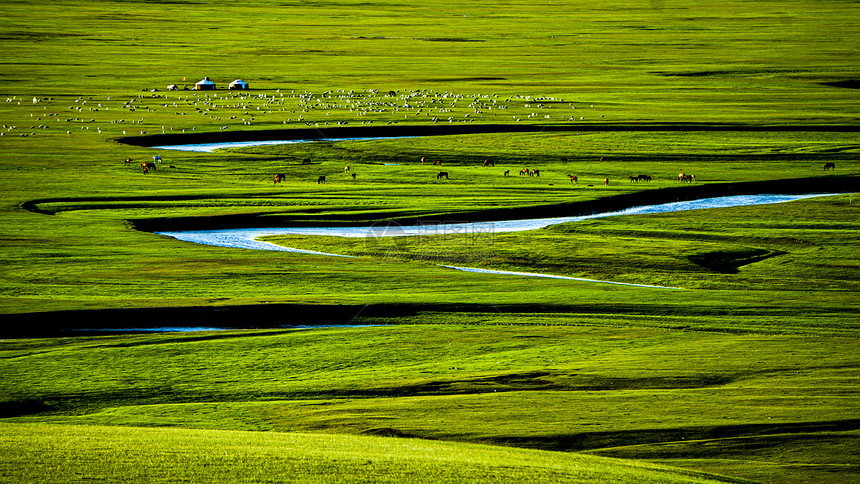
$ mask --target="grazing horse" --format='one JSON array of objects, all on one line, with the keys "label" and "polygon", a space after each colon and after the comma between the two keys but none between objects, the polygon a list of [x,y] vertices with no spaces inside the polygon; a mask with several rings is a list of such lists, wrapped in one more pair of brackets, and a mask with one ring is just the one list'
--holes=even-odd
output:
[{"label": "grazing horse", "polygon": [[506,170],[504,171],[504,175],[505,177],[509,176],[509,174],[510,170]]},{"label": "grazing horse", "polygon": [[446,172],[439,172],[437,175],[437,180],[439,180],[443,178],[443,176],[446,180],[450,179],[448,177],[448,173]]},{"label": "grazing horse", "polygon": [[604,180],[604,186],[609,186],[609,179],[607,176]]},{"label": "grazing horse", "polygon": [[489,166],[493,167],[495,166],[493,161],[489,160],[485,160],[483,163],[484,168],[485,167]]},{"label": "grazing horse", "polygon": [[285,180],[285,174],[276,174],[274,177],[274,184],[278,184]]},{"label": "grazing horse", "polygon": [[162,161],[162,157],[159,155],[154,155],[152,158],[155,163],[161,163]]},{"label": "grazing horse", "polygon": [[534,169],[529,172],[529,176],[535,176],[540,177],[540,170],[538,169]]},{"label": "grazing horse", "polygon": [[829,169],[831,170],[835,170],[835,163],[831,162],[829,162],[824,165],[823,170],[826,171]]},{"label": "grazing horse", "polygon": [[695,179],[694,175],[690,174],[691,175],[681,174],[681,183],[686,182],[691,183],[695,181]]},{"label": "grazing horse", "polygon": [[645,175],[641,174],[637,176],[638,181],[649,182],[652,180],[652,177],[648,175]]},{"label": "grazing horse", "polygon": [[434,166],[439,166],[441,165],[441,161],[439,160],[434,160],[433,163]]},{"label": "grazing horse", "polygon": [[129,165],[133,163],[133,160],[130,158],[126,158],[124,162],[125,165]]},{"label": "grazing horse", "polygon": [[149,169],[151,169],[154,171],[156,170],[156,166],[154,163],[148,162],[141,162],[141,167],[144,173],[148,173]]},{"label": "grazing horse", "polygon": [[351,175],[353,180],[357,179],[356,178],[356,174],[354,171]]},{"label": "grazing horse", "polygon": [[638,182],[639,180],[639,178],[635,176],[630,176],[629,179],[631,183],[634,182]]},{"label": "grazing horse", "polygon": [[529,174],[529,170],[528,168],[524,168],[520,170],[519,173],[520,176],[527,175]]},{"label": "grazing horse", "polygon": [[578,179],[577,176],[572,175],[568,174],[567,176],[568,176],[572,184],[573,183],[578,183]]},{"label": "grazing horse", "polygon": [[347,174],[351,173],[350,172],[350,168],[347,164],[344,168],[344,172]]},{"label": "grazing horse", "polygon": [[311,163],[311,162],[310,158],[306,158],[302,160],[301,164],[304,165],[310,165]]},{"label": "grazing horse", "polygon": [[326,178],[323,174],[322,176],[319,176],[317,183],[320,184],[325,184],[326,180]]}]

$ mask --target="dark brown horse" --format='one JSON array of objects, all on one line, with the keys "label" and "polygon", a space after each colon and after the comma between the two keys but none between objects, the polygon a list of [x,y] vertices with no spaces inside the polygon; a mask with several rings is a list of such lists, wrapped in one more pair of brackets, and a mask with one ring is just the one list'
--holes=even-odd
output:
[{"label": "dark brown horse", "polygon": [[449,179],[448,174],[448,172],[439,172],[437,175],[437,180],[439,180],[443,178],[443,177],[447,180]]},{"label": "dark brown horse", "polygon": [[276,174],[274,177],[274,184],[278,184],[285,180],[285,174]]},{"label": "dark brown horse", "polygon": [[578,183],[578,179],[577,176],[572,175],[568,174],[567,176],[568,176],[572,184],[573,183]]},{"label": "dark brown horse", "polygon": [[831,170],[835,170],[835,163],[831,162],[828,162],[827,164],[826,162],[823,168],[824,171]]},{"label": "dark brown horse", "polygon": [[323,176],[319,176],[318,180],[318,184],[325,184],[326,180],[326,178],[323,174]]}]

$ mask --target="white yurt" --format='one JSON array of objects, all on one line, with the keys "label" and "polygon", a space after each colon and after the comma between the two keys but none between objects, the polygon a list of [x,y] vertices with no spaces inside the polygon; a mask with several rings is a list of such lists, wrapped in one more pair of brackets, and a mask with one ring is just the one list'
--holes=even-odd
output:
[{"label": "white yurt", "polygon": [[245,90],[249,89],[249,84],[241,79],[236,79],[238,80],[235,80],[229,84],[229,89],[234,90]]},{"label": "white yurt", "polygon": [[209,77],[204,77],[204,79],[200,81],[195,84],[195,90],[215,90],[215,83],[208,78]]}]

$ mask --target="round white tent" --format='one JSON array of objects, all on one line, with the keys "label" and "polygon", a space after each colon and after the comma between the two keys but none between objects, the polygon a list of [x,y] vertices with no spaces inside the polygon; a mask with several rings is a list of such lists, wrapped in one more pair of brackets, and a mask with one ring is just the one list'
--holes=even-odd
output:
[{"label": "round white tent", "polygon": [[235,80],[229,84],[229,89],[234,90],[232,89],[239,90],[245,90],[249,89],[249,84],[241,79],[236,79],[238,80]]},{"label": "round white tent", "polygon": [[215,90],[215,83],[208,78],[209,77],[204,77],[204,79],[200,81],[195,84],[195,90]]}]

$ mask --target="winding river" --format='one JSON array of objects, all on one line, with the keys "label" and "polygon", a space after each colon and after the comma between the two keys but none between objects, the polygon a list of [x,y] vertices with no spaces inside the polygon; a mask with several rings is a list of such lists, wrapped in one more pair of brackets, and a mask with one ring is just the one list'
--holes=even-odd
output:
[{"label": "winding river", "polygon": [[[534,230],[541,229],[552,225],[613,216],[649,214],[704,209],[771,204],[815,197],[835,195],[835,193],[811,193],[795,195],[768,194],[727,196],[632,207],[618,211],[566,217],[540,218],[487,222],[415,225],[407,226],[391,223],[360,227],[285,227],[179,231],[162,231],[156,233],[183,241],[206,245],[251,250],[266,250],[335,257],[353,257],[351,256],[281,246],[259,240],[263,236],[288,235],[355,237],[369,238],[469,234],[473,235]],[[370,131],[366,128],[354,129],[341,131],[345,135],[325,136],[322,130],[310,131],[295,131],[296,135],[294,139],[279,139],[280,132],[266,132],[237,135],[247,139],[216,142],[209,136],[198,136],[199,140],[195,143],[187,143],[192,138],[171,136],[153,137],[162,140],[182,140],[184,144],[154,143],[148,146],[158,149],[203,152],[211,152],[218,149],[252,146],[310,142],[316,141],[370,140],[420,136],[417,131],[403,130],[389,136],[373,136],[383,131]],[[680,289],[674,287],[652,286],[586,279],[556,275],[439,265],[444,268],[463,271],[512,276],[562,279],[666,289]],[[491,126],[482,128],[494,132],[502,128]],[[742,129],[735,127],[711,127],[708,129]],[[615,128],[629,130],[634,128],[624,126]],[[435,134],[452,134],[446,131]],[[426,135],[427,128],[420,130]],[[665,126],[657,129],[670,129]],[[645,129],[656,129],[652,126]]]},{"label": "winding river", "polygon": [[[484,234],[535,230],[558,224],[606,217],[674,212],[692,210],[782,203],[795,200],[834,195],[829,193],[789,195],[770,194],[729,196],[634,207],[619,211],[576,216],[470,223],[415,225],[405,226],[394,223],[360,227],[284,227],[187,231],[165,231],[156,233],[183,241],[207,245],[243,249],[280,251],[336,257],[353,257],[281,246],[258,240],[262,237],[276,235],[307,235],[367,238],[469,234]],[[673,287],[643,285],[534,273],[492,270],[455,266],[439,266],[445,268],[463,271],[513,276],[549,278],[667,289],[680,289]]]},{"label": "winding river", "polygon": [[255,141],[225,142],[200,143],[190,144],[170,144],[154,146],[151,148],[158,149],[179,151],[200,152],[212,152],[221,149],[251,147],[252,146],[269,146],[276,145],[326,141],[368,141],[411,137],[407,136],[389,137],[350,137],[342,138],[290,139]]}]

